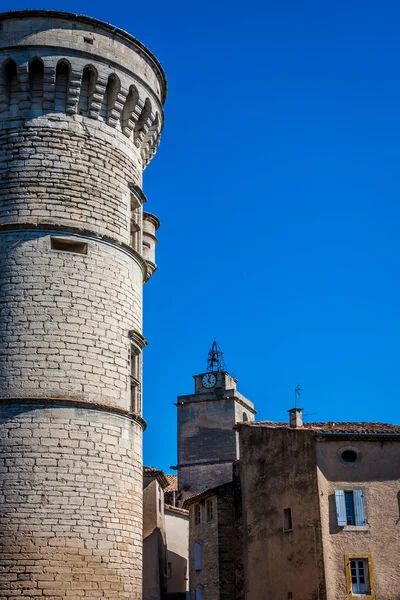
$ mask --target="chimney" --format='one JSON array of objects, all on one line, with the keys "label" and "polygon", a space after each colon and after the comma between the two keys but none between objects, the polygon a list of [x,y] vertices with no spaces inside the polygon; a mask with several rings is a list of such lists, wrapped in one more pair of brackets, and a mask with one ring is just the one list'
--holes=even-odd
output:
[{"label": "chimney", "polygon": [[289,417],[290,428],[294,428],[295,429],[299,428],[303,428],[303,422],[302,415],[303,409],[301,408],[296,408],[298,407],[288,410],[289,414],[290,418]]}]

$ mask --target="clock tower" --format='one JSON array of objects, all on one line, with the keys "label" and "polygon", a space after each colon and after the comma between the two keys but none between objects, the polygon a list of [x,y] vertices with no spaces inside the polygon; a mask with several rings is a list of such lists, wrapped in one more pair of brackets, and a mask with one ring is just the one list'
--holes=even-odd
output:
[{"label": "clock tower", "polygon": [[238,436],[233,428],[237,422],[254,421],[254,404],[236,390],[237,380],[227,372],[223,359],[223,355],[216,341],[214,341],[208,356],[206,372],[194,376],[194,393],[177,397],[178,421],[178,487],[183,493],[183,497],[204,491],[232,480],[232,472],[233,462],[239,458]]}]

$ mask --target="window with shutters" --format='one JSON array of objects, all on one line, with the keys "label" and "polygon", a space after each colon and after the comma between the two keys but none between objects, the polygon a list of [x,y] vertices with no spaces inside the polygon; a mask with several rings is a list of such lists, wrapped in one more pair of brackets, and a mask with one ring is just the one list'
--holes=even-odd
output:
[{"label": "window with shutters", "polygon": [[372,562],[372,556],[369,554],[365,554],[361,555],[345,555],[346,578],[348,598],[350,599],[356,596],[362,596],[364,600],[375,599]]},{"label": "window with shutters", "polygon": [[196,571],[200,571],[202,568],[202,545],[199,543],[195,543],[194,546],[194,567]]},{"label": "window with shutters", "polygon": [[364,491],[359,489],[357,490],[335,490],[335,497],[337,520],[337,524],[341,527],[355,529],[360,528],[365,529],[368,527],[365,516],[364,495]]}]

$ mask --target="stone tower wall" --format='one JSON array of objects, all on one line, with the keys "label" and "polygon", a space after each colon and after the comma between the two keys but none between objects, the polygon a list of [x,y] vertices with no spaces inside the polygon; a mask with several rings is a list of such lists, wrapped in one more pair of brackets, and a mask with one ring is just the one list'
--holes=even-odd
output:
[{"label": "stone tower wall", "polygon": [[142,484],[141,351],[145,343],[142,333],[142,285],[155,271],[154,252],[158,219],[143,211],[142,172],[156,151],[162,127],[166,85],[161,66],[148,50],[130,35],[107,24],[86,17],[50,11],[27,11],[0,14],[0,257],[0,480],[3,492],[0,505],[0,597],[68,598],[141,599],[142,513]]}]

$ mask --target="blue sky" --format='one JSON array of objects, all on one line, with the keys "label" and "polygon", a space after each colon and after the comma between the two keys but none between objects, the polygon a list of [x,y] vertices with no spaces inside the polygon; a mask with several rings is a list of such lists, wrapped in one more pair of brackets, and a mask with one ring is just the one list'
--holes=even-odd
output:
[{"label": "blue sky", "polygon": [[[227,1],[126,3],[40,0],[40,7],[79,12],[111,22],[135,35],[153,51],[164,66],[169,83],[165,126],[161,147],[144,176],[144,190],[149,199],[148,209],[161,217],[156,274],[145,287],[144,333],[149,342],[144,358],[145,463],[166,469],[176,463],[176,396],[192,392],[192,375],[205,370],[207,353],[214,336],[223,348],[228,369],[237,375],[239,390],[255,403],[259,419],[285,420],[293,402],[293,389],[299,381],[304,391],[300,399],[310,420],[366,420],[400,422],[398,369],[400,329],[399,242],[400,38],[398,34],[400,7],[397,2],[340,1]],[[31,0],[1,1],[1,10],[39,7]]]}]

